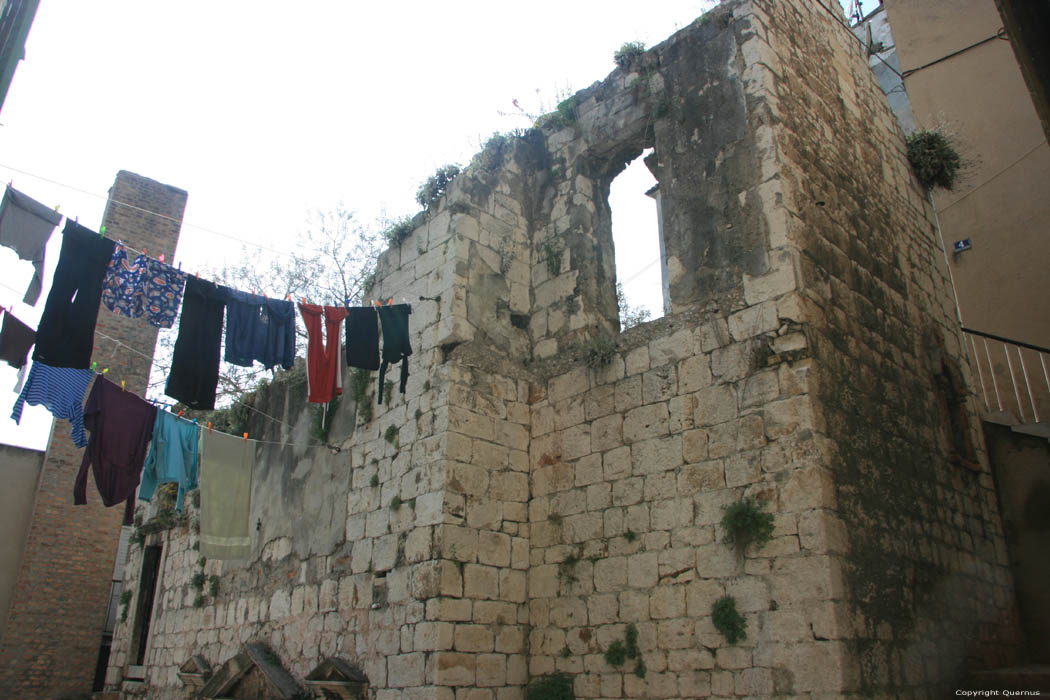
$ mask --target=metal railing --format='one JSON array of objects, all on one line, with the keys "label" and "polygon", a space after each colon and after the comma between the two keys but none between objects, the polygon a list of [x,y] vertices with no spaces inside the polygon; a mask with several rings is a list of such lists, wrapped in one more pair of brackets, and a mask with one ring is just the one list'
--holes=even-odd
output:
[{"label": "metal railing", "polygon": [[[1047,368],[1050,349],[963,327],[979,380],[986,411],[1013,413],[1021,423],[1043,423],[1050,414],[1050,373]],[[1036,370],[1036,366],[1041,370],[1042,383]],[[991,384],[991,399],[988,393]],[[1028,372],[1031,365],[1033,372]]]}]

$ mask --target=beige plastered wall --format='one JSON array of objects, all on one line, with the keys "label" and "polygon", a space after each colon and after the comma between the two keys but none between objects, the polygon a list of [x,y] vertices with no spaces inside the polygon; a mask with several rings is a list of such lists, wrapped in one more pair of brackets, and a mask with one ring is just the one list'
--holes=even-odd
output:
[{"label": "beige plastered wall", "polygon": [[4,488],[0,489],[0,532],[6,533],[0,540],[0,625],[0,636],[3,633],[20,563],[27,528],[32,514],[33,504],[44,453],[40,451],[7,445],[0,445],[0,467],[4,480]]},{"label": "beige plastered wall", "polygon": [[[1050,150],[1008,39],[997,39],[912,74],[907,72],[996,34],[1004,24],[992,0],[963,0],[947,3],[937,0],[886,0],[885,5],[893,30],[910,101],[920,129],[942,126],[957,134],[959,151],[968,164],[954,191],[936,190],[934,198],[958,296],[964,326],[1043,346],[1050,346],[1050,299],[1045,293],[1050,282],[1050,244],[1046,223],[1050,218]],[[954,242],[969,238],[973,249],[957,254],[951,252]]]}]

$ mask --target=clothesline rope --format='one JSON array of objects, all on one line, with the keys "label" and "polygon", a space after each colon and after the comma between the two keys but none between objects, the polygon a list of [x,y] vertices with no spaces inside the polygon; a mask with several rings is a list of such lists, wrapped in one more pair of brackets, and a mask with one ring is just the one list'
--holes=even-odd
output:
[{"label": "clothesline rope", "polygon": [[[157,361],[141,351],[103,333],[96,331],[96,335],[106,339],[140,356],[150,360],[158,367],[163,370],[170,370],[170,365]],[[287,422],[270,415],[236,398],[232,398],[232,401],[239,404],[260,415],[276,423],[287,427],[291,429],[293,426]],[[257,442],[270,444],[289,445],[294,445],[294,443],[257,440]],[[339,449],[329,444],[318,442],[316,446],[322,446],[331,449]],[[233,435],[228,433],[224,434]]]},{"label": "clothesline rope", "polygon": [[[135,354],[149,360],[162,370],[170,370],[170,365],[165,364],[129,345],[96,330],[96,335],[126,349]],[[236,398],[232,398],[233,402],[237,403],[258,414],[276,423],[291,429],[293,426],[287,422],[270,415]],[[256,440],[257,443],[290,446],[294,446],[296,443],[278,441]],[[318,442],[315,446],[325,447],[331,449],[340,449],[328,443]],[[0,286],[16,293],[18,291],[0,282]],[[176,404],[168,404],[164,402],[155,401],[155,403],[165,403],[165,405],[173,406]],[[223,433],[235,437],[242,437],[227,433]]]},{"label": "clothesline rope", "polygon": [[[271,252],[284,256],[293,257],[294,253],[279,250],[228,234],[194,224],[182,221],[173,217],[117,200],[112,200],[105,196],[92,192],[4,164],[0,163],[0,168],[3,168],[90,196],[174,222],[178,223],[182,226],[195,229],[240,242],[244,245]],[[620,281],[624,285],[628,285],[654,265],[660,262],[662,258],[656,258],[646,264],[632,275]],[[304,250],[321,255],[325,252],[310,248],[301,248],[300,252]],[[122,243],[127,249],[137,253],[142,253]]]},{"label": "clothesline rope", "polygon": [[[89,196],[177,223],[181,226],[191,228],[239,242],[247,246],[275,253],[284,256],[292,257],[294,253],[280,250],[212,229],[180,220],[174,217],[124,202],[65,183],[4,164],[0,163],[0,168],[31,177]],[[299,249],[323,255],[323,251],[307,248]]]}]

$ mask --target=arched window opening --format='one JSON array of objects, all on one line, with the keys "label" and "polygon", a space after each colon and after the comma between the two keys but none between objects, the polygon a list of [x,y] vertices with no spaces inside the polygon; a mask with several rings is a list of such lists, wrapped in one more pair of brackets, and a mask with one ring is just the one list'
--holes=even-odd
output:
[{"label": "arched window opening", "polygon": [[659,224],[658,183],[642,161],[654,151],[650,147],[631,162],[611,183],[609,196],[612,224],[612,233],[616,264],[617,294],[621,330],[664,316],[668,305],[663,245]]}]

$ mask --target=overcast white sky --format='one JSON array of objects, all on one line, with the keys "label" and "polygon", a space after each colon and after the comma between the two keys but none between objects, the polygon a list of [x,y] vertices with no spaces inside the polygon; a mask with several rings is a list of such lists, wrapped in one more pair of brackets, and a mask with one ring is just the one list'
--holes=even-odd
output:
[{"label": "overcast white sky", "polygon": [[[489,134],[530,124],[512,112],[515,98],[531,112],[552,107],[559,97],[603,79],[614,67],[611,54],[626,40],[656,44],[715,4],[710,0],[666,0],[656,3],[536,0],[514,5],[479,1],[367,3],[308,0],[294,4],[274,1],[42,0],[0,116],[0,180],[96,229],[100,224],[106,193],[118,170],[125,169],[188,190],[189,199],[176,259],[187,270],[218,266],[240,254],[242,239],[289,251],[309,212],[344,202],[363,221],[415,213],[415,188],[441,164],[466,164]],[[618,242],[619,274],[633,300],[660,313],[659,265],[636,277],[636,272],[656,260],[655,207],[641,193],[653,183],[642,165],[639,180],[615,184],[642,203],[634,221],[613,220],[616,238],[639,231],[650,247],[627,253]],[[8,249],[0,248],[0,303],[35,328],[48,288],[34,309],[19,303],[33,270]],[[0,442],[43,448],[51,417],[42,407],[26,407],[21,427],[15,426],[4,403],[0,403]],[[58,257],[60,236],[56,231],[48,250],[47,285]],[[14,371],[0,368],[0,396],[14,385]]]}]

